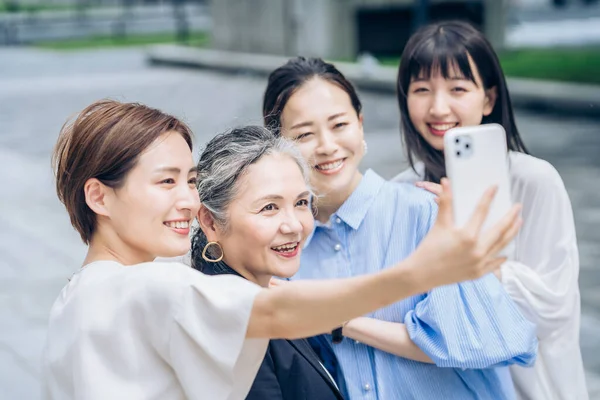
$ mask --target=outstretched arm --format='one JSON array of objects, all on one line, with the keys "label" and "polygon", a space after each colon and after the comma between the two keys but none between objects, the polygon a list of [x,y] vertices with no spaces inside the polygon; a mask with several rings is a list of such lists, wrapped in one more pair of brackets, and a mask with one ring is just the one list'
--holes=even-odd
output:
[{"label": "outstretched arm", "polygon": [[452,198],[448,182],[443,180],[444,191],[439,199],[439,213],[435,224],[416,250],[410,257],[394,266],[375,274],[351,278],[322,281],[294,281],[282,286],[262,290],[256,297],[253,305],[246,337],[301,338],[327,332],[346,321],[414,295],[428,291],[434,287],[480,277],[499,267],[506,260],[495,256],[515,236],[520,226],[519,206],[515,206],[495,227],[480,235],[480,231],[495,193],[494,189],[487,191],[470,220],[464,227],[455,228],[452,213]]}]

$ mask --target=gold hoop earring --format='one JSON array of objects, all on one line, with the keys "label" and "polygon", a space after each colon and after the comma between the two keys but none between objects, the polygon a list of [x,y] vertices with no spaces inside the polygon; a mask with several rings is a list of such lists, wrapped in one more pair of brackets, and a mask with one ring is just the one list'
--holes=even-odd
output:
[{"label": "gold hoop earring", "polygon": [[[223,259],[224,253],[221,245],[217,242],[208,242],[205,246],[202,253],[202,257],[205,261],[209,262],[214,263],[221,261]],[[210,246],[213,246],[211,245],[215,245],[219,247],[220,253],[220,257],[214,260],[209,258],[208,257],[206,253]]]}]

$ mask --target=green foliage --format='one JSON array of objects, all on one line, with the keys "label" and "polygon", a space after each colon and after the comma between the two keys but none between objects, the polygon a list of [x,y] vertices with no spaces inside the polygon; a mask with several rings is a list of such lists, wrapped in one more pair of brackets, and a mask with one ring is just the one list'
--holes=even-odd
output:
[{"label": "green foliage", "polygon": [[[500,61],[506,76],[557,81],[600,84],[600,47],[573,47],[571,48],[534,48],[504,51],[499,54]],[[379,61],[384,65],[398,67],[399,58],[383,58]]]},{"label": "green foliage", "polygon": [[[127,35],[123,37],[117,36],[97,36],[88,38],[38,43],[36,47],[55,50],[75,50],[99,48],[114,47],[125,47],[162,44],[177,43],[176,33],[158,33],[156,34],[132,35]],[[195,46],[207,46],[210,38],[208,33],[204,32],[191,32],[187,44]]]}]

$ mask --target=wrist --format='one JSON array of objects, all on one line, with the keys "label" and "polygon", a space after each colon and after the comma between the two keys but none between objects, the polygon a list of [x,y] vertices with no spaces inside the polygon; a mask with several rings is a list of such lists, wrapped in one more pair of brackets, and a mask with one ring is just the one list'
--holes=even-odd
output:
[{"label": "wrist", "polygon": [[341,326],[336,328],[331,332],[332,336],[332,341],[335,345],[342,342],[345,335],[344,334],[344,329],[346,325],[347,325],[349,321],[345,321]]},{"label": "wrist", "polygon": [[418,251],[417,251],[401,262],[396,267],[397,270],[396,279],[400,287],[404,286],[409,296],[415,295],[427,292],[433,287],[432,282],[432,276],[427,273],[427,267],[423,268],[424,265],[428,265],[421,259],[423,258]]}]

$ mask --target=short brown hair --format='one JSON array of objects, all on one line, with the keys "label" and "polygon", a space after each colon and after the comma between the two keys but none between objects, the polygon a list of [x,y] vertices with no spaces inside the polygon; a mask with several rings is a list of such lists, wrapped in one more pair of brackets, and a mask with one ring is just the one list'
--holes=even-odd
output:
[{"label": "short brown hair", "polygon": [[128,173],[136,164],[141,153],[165,132],[179,132],[192,150],[192,133],[189,127],[175,117],[138,103],[123,103],[111,100],[101,100],[92,104],[79,113],[77,117],[66,122],[62,128],[52,156],[52,164],[56,179],[56,188],[59,199],[65,205],[73,226],[79,233],[84,243],[89,244],[97,224],[96,214],[88,207],[85,200],[84,185],[90,179],[95,178],[111,188],[118,188],[122,186]]}]

